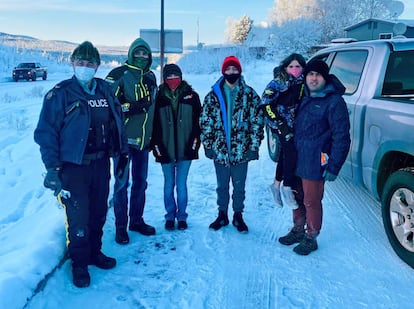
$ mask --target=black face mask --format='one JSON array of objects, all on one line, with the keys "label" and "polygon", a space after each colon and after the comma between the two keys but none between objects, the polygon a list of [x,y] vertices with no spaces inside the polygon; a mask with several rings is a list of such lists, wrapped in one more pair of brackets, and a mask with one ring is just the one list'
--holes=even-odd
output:
[{"label": "black face mask", "polygon": [[239,73],[235,74],[224,74],[224,79],[231,84],[233,84],[240,78],[241,74]]}]

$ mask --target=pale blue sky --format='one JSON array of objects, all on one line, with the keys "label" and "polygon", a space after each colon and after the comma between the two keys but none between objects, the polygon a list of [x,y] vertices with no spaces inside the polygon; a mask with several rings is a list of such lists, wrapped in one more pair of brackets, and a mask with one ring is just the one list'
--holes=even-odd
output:
[{"label": "pale blue sky", "polygon": [[[89,40],[98,45],[107,45],[112,46],[121,45],[128,46],[139,34],[139,29],[160,29],[160,12],[161,0],[114,0],[110,1],[100,0],[0,0],[0,32],[28,35],[47,40],[54,39],[78,42]],[[230,17],[238,19],[245,14],[254,20],[255,24],[268,20],[269,10],[273,5],[274,0],[164,0],[165,13],[164,20],[165,29],[183,29],[184,45],[195,45],[197,41],[197,31],[199,35],[199,41],[208,44],[224,43],[226,24],[226,19]],[[399,18],[414,19],[414,0],[403,0],[405,7],[405,13]]]}]

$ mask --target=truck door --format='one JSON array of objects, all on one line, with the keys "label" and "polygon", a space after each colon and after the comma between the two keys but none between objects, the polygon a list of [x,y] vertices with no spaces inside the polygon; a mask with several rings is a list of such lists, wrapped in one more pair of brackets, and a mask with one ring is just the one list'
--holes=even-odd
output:
[{"label": "truck door", "polygon": [[360,132],[363,132],[365,107],[358,104],[361,96],[361,86],[360,88],[362,74],[368,57],[368,51],[363,49],[359,50],[347,50],[345,49],[333,52],[325,59],[330,67],[330,74],[334,74],[342,82],[346,89],[343,97],[347,105],[351,126],[350,130],[351,142],[351,147],[344,165],[341,170],[341,175],[349,178],[357,182],[362,182],[362,176],[360,170],[361,165],[359,151],[363,144],[363,134],[361,137]]}]

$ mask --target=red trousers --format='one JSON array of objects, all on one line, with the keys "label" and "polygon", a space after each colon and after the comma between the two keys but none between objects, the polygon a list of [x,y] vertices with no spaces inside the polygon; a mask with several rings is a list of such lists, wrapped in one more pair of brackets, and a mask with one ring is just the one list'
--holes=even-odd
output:
[{"label": "red trousers", "polygon": [[319,233],[321,229],[323,212],[322,205],[322,200],[324,192],[324,181],[317,181],[302,179],[303,201],[299,203],[299,208],[293,211],[293,215],[294,229],[298,231],[304,230],[306,223],[306,234],[312,237],[316,237]]}]

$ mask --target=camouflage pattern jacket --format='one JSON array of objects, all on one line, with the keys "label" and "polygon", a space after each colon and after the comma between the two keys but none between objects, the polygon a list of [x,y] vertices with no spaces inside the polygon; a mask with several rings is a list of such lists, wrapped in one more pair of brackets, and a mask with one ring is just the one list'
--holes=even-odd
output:
[{"label": "camouflage pattern jacket", "polygon": [[[258,154],[261,141],[264,137],[264,124],[263,111],[259,108],[260,98],[252,87],[248,86],[245,82],[242,75],[238,82],[239,91],[236,97],[231,118],[231,124],[227,120],[227,105],[224,99],[223,87],[224,81],[223,76],[213,85],[212,89],[205,97],[200,118],[201,138],[205,151],[207,157],[214,160],[218,163],[226,165],[234,165],[256,159],[258,159]],[[230,136],[227,136],[226,132],[231,132]]]}]

